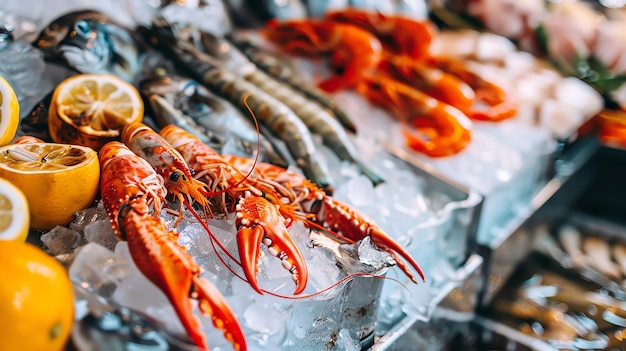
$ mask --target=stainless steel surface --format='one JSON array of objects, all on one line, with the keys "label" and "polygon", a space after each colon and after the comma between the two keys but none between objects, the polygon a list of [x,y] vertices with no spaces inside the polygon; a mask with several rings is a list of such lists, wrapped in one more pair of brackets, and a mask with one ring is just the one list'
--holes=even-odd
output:
[{"label": "stainless steel surface", "polygon": [[489,319],[477,315],[475,322],[486,330],[494,334],[504,337],[506,340],[506,350],[523,350],[546,351],[558,351],[554,347],[542,341],[524,334],[513,328]]},{"label": "stainless steel surface", "polygon": [[[468,259],[463,266],[456,270],[454,278],[449,281],[444,288],[440,290],[439,294],[430,301],[433,309],[437,314],[437,309],[440,305],[446,311],[441,311],[442,315],[454,316],[461,319],[474,316],[473,312],[481,285],[481,270],[483,263],[482,257],[476,254],[472,254]],[[393,345],[408,331],[419,321],[428,322],[428,320],[423,320],[418,316],[406,316],[389,331],[379,338],[369,350],[372,351],[389,351],[393,349]]]},{"label": "stainless steel surface", "polygon": [[[532,199],[528,210],[510,221],[508,225],[489,243],[478,244],[477,252],[482,255],[484,259],[485,288],[480,299],[480,305],[487,305],[493,297],[506,282],[511,274],[518,265],[531,251],[533,247],[533,238],[528,229],[528,223],[543,215],[540,209],[547,203],[553,199],[555,194],[597,153],[600,147],[593,135],[579,140],[567,148],[553,163],[554,175],[536,194]],[[564,194],[565,198],[559,201],[570,202],[575,195],[573,191],[568,194]]]}]

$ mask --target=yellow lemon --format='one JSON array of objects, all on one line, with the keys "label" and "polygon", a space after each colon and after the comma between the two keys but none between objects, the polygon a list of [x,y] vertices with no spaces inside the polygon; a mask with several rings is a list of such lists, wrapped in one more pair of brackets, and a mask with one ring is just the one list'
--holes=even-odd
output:
[{"label": "yellow lemon", "polygon": [[91,206],[98,191],[99,177],[99,164],[96,152],[92,148],[76,145],[31,142],[23,144],[13,144],[0,147],[0,177],[7,179],[20,189],[25,195],[29,203],[31,228],[48,230],[58,225],[65,225],[72,221],[74,212]]},{"label": "yellow lemon", "polygon": [[63,350],[70,334],[74,315],[74,305],[72,287],[67,272],[61,264],[42,250],[28,243],[13,241],[0,241],[0,267],[2,267],[2,284],[0,284],[0,310],[2,314],[0,321],[0,342],[3,350],[42,351],[59,351]]},{"label": "yellow lemon", "polygon": [[29,209],[27,200],[23,192],[10,182],[4,179],[0,178],[0,240],[14,240],[24,242],[28,236],[29,226]]},{"label": "yellow lemon", "polygon": [[0,76],[0,145],[5,145],[12,141],[14,137],[19,124],[20,117],[19,116],[19,105],[17,97],[14,91],[8,82],[4,78]]},{"label": "yellow lemon", "polygon": [[106,74],[80,74],[68,78],[59,84],[54,92],[49,109],[48,123],[50,135],[54,142],[76,144],[90,147],[97,151],[107,142],[119,139],[121,129],[127,124],[141,121],[144,113],[144,105],[138,90],[131,84],[114,75]]}]

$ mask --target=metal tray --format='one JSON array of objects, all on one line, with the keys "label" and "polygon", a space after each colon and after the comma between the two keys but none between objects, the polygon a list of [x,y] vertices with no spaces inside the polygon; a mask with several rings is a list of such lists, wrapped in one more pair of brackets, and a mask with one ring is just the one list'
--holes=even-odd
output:
[{"label": "metal tray", "polygon": [[485,259],[484,270],[485,288],[480,299],[480,305],[486,305],[506,282],[519,263],[533,250],[533,238],[529,231],[529,224],[539,221],[546,216],[547,212],[554,213],[553,204],[572,203],[592,177],[586,172],[578,172],[598,151],[600,147],[594,136],[584,138],[569,146],[567,151],[554,160],[553,164],[554,174],[533,197],[526,212],[521,213],[510,221],[506,227],[488,243],[477,243],[477,252]]},{"label": "metal tray", "polygon": [[[439,317],[450,318],[453,320],[466,321],[474,318],[474,312],[478,297],[478,293],[481,289],[482,285],[482,280],[481,271],[483,263],[483,258],[476,254],[472,254],[468,259],[463,266],[456,270],[454,278],[450,280],[430,302],[435,315]],[[423,319],[418,316],[406,316],[390,330],[376,339],[374,344],[368,349],[371,351],[388,351],[393,350],[396,343],[419,322],[427,322],[431,319]]]}]

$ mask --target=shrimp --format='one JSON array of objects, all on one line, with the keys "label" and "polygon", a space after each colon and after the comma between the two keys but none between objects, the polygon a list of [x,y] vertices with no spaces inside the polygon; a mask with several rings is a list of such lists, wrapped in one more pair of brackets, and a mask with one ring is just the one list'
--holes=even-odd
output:
[{"label": "shrimp", "polygon": [[280,22],[272,19],[262,31],[264,35],[282,49],[289,53],[312,57],[318,57],[324,55],[330,55],[330,62],[333,75],[319,84],[320,88],[328,92],[335,92],[343,89],[354,88],[362,81],[363,74],[375,70],[381,60],[383,51],[380,41],[372,34],[365,30],[353,25],[335,22],[331,20],[323,20],[305,19]]},{"label": "shrimp", "polygon": [[440,157],[455,154],[463,150],[471,140],[471,131],[472,123],[465,114],[456,108],[429,96],[409,86],[384,76],[368,75],[359,90],[370,102],[388,108],[403,125],[403,131],[408,147],[432,157]]}]

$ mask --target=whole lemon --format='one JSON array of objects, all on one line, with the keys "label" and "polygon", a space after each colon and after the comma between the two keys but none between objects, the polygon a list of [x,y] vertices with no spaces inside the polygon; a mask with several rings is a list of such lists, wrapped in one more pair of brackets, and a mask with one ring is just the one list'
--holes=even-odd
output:
[{"label": "whole lemon", "polygon": [[72,287],[67,272],[59,262],[42,250],[31,244],[17,241],[0,241],[0,270],[2,278],[0,289],[0,350],[43,351],[54,351],[63,350],[69,337],[73,323],[74,305]]}]

